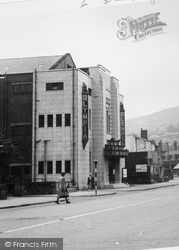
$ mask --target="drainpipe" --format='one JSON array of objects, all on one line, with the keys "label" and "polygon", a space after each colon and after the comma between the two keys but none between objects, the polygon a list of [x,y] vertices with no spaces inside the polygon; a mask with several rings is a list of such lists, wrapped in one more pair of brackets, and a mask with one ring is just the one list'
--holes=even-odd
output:
[{"label": "drainpipe", "polygon": [[47,142],[51,140],[44,140],[44,180],[46,183],[47,179]]},{"label": "drainpipe", "polygon": [[37,149],[36,144],[36,138],[37,124],[36,120],[37,112],[36,101],[37,103],[37,73],[35,68],[34,79],[34,86],[35,90],[34,93],[35,91],[34,100],[34,182],[36,182],[36,147]]},{"label": "drainpipe", "polygon": [[[8,138],[7,137],[7,111],[8,95],[8,85],[7,85],[8,83],[6,81],[6,74],[5,72],[4,79],[4,120],[3,118],[4,122],[4,126],[3,128],[4,132],[3,130],[4,134],[4,139]],[[5,177],[5,169],[6,161],[4,155],[3,157],[3,177]]]},{"label": "drainpipe", "polygon": [[3,127],[3,131],[4,137],[6,140],[7,136],[7,97],[8,99],[7,94],[7,87],[6,78],[6,74],[5,72],[4,79],[4,112],[3,116],[4,114],[4,118],[3,120],[4,122]]},{"label": "drainpipe", "polygon": [[[75,102],[74,104],[75,100],[75,71],[73,66],[72,73],[72,124],[73,122],[72,127],[72,145],[73,151],[72,160],[73,164],[72,175],[72,182],[74,186],[75,184]],[[78,179],[77,182],[78,184]],[[77,175],[78,177],[78,174]]]},{"label": "drainpipe", "polygon": [[[6,110],[5,106],[6,108],[6,98],[5,93],[6,95],[5,86],[6,74],[5,75],[1,75],[0,78],[1,79],[3,79],[4,95],[3,102],[3,134],[4,138],[2,136],[3,145],[0,145],[0,146],[2,149],[4,153],[4,140],[6,138],[5,135],[5,126],[6,128],[5,123],[6,125],[5,120],[6,115],[5,114]],[[5,158],[3,153],[3,165],[0,169],[0,178],[1,176],[3,180],[5,168]],[[1,181],[1,177],[0,179]]]},{"label": "drainpipe", "polygon": [[47,173],[46,172],[47,168],[46,167],[46,150],[47,142],[48,141],[44,140],[44,180],[46,183],[46,177]]}]

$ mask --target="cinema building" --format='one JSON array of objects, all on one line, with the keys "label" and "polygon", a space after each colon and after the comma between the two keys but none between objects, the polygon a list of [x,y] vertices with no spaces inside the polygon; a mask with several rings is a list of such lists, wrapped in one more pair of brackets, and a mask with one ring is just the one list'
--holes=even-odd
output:
[{"label": "cinema building", "polygon": [[45,182],[58,181],[59,175],[63,170],[66,174],[66,180],[70,182],[72,186],[76,186],[78,190],[86,189],[87,183],[87,178],[90,171],[94,176],[94,160],[98,159],[97,172],[98,188],[103,188],[114,183],[120,183],[122,180],[122,170],[125,166],[125,157],[129,154],[125,147],[125,114],[123,98],[119,91],[119,81],[105,68],[101,65],[83,68],[77,68],[70,54],[66,54],[62,56],[56,56],[10,59],[0,60],[0,118],[0,133],[4,134],[6,138],[12,138],[15,145],[19,147],[23,156],[23,160],[15,159],[10,163],[10,171],[12,176],[16,174],[17,167],[23,169],[25,180],[35,182]]}]

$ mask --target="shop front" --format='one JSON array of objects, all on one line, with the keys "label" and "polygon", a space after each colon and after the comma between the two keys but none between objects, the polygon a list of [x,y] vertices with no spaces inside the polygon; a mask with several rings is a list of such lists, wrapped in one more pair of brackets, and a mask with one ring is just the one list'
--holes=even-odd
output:
[{"label": "shop front", "polygon": [[109,140],[108,139],[106,146],[105,144],[104,153],[105,158],[107,158],[108,162],[108,168],[109,184],[113,184],[122,182],[122,168],[126,167],[121,163],[123,163],[125,158],[128,156],[128,151],[123,148],[125,147],[120,145],[120,140],[115,140],[113,139]]}]

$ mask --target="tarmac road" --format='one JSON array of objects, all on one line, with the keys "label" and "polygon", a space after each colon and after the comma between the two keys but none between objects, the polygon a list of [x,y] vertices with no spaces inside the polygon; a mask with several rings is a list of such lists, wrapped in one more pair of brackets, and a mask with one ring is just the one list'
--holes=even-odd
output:
[{"label": "tarmac road", "polygon": [[59,205],[52,203],[27,207],[21,207],[13,209],[6,209],[0,210],[0,238],[63,238],[64,242],[64,250],[72,250],[76,249],[81,250],[95,249],[97,250],[104,249],[112,250],[110,249],[132,250],[161,248],[166,247],[170,249],[179,246],[179,191],[179,186],[166,187],[166,188],[142,191],[140,190],[133,192],[126,192],[119,191],[114,195],[94,197],[71,197],[72,204],[67,204],[63,202]]}]

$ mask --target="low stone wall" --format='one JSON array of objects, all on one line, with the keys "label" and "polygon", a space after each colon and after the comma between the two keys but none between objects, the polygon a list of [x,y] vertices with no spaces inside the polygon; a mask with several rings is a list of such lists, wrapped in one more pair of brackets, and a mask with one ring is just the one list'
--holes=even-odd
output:
[{"label": "low stone wall", "polygon": [[0,200],[5,199],[7,199],[7,188],[6,184],[0,184]]},{"label": "low stone wall", "polygon": [[24,184],[23,193],[25,195],[29,195],[46,194],[56,194],[57,192],[57,183],[55,182],[33,182],[31,183],[26,183]]}]

